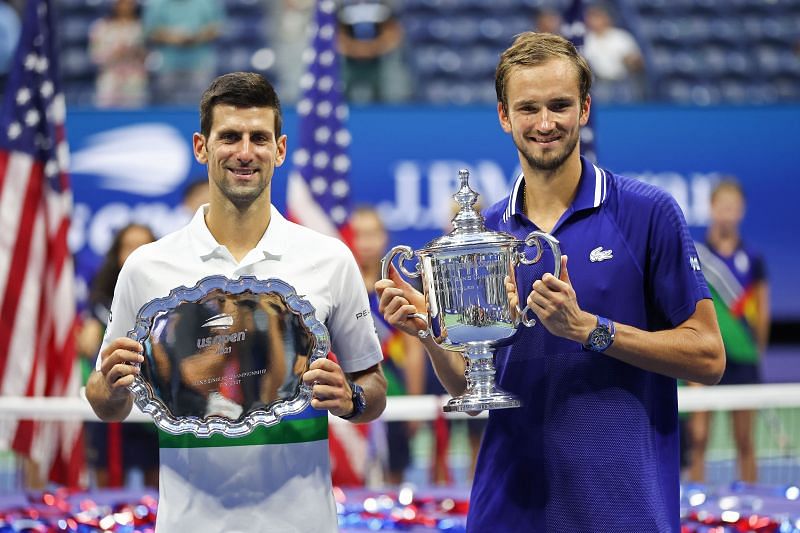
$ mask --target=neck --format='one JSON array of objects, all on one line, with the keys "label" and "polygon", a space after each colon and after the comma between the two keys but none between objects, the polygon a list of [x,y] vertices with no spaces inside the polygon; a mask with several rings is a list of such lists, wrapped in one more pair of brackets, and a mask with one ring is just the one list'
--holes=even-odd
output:
[{"label": "neck", "polygon": [[217,242],[227,248],[237,261],[243,259],[249,251],[253,249],[263,236],[271,220],[269,197],[264,200],[260,199],[246,207],[242,208],[237,207],[229,202],[217,202],[211,201],[205,216],[205,220],[210,232]]},{"label": "neck", "polygon": [[582,170],[579,150],[577,146],[569,158],[559,168],[552,170],[544,170],[531,168],[525,159],[521,158],[525,184],[525,215],[543,231],[550,232],[558,220],[572,203],[576,194]]}]

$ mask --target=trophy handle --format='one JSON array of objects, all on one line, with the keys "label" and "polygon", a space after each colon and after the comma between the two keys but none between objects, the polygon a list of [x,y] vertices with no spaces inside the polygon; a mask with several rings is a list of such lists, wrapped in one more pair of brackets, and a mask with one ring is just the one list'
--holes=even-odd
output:
[{"label": "trophy handle", "polygon": [[[403,245],[399,245],[392,248],[381,260],[381,275],[382,279],[389,279],[389,268],[395,256],[402,255],[403,259],[398,263],[398,267],[401,273],[410,278],[417,278],[421,275],[418,269],[411,271],[405,269],[404,262],[413,258],[414,252],[409,246]],[[408,316],[407,319],[418,318],[428,323],[428,319],[427,315],[420,313],[415,313]],[[426,328],[425,330],[420,330],[418,333],[419,338],[427,338],[430,334],[430,330]]]},{"label": "trophy handle", "polygon": [[[530,265],[534,264],[540,260],[543,253],[543,248],[541,242],[542,239],[547,242],[553,253],[554,259],[554,269],[553,274],[556,278],[560,278],[561,268],[561,257],[560,242],[554,237],[548,233],[540,231],[533,231],[525,238],[525,244],[536,248],[536,255],[531,259],[527,258],[524,251],[518,255],[519,262],[526,265]],[[517,305],[517,309],[520,322],[527,327],[533,327],[536,323],[536,319],[528,319],[527,314],[530,309],[527,304],[521,311]]]}]

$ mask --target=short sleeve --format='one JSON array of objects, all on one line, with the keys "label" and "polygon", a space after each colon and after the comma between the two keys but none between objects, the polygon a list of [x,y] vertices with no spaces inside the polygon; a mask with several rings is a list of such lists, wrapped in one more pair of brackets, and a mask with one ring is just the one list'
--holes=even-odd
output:
[{"label": "short sleeve", "polygon": [[350,251],[342,244],[341,249],[341,264],[337,274],[331,281],[331,289],[333,300],[332,310],[327,323],[332,342],[332,348],[344,372],[354,372],[364,370],[382,361],[383,356],[373,321],[368,297],[364,283],[356,263]]},{"label": "short sleeve", "polygon": [[128,332],[132,330],[135,323],[138,310],[133,299],[135,294],[134,287],[134,274],[135,270],[132,266],[132,255],[125,263],[122,268],[115,287],[114,294],[104,336],[96,360],[96,369],[99,370],[101,361],[100,354],[114,339],[127,336]]},{"label": "short sleeve", "polygon": [[698,301],[711,297],[700,264],[697,252],[681,210],[673,198],[665,192],[659,190],[654,196],[655,203],[650,222],[648,265],[646,273],[650,300],[661,316],[674,328],[692,316]]}]

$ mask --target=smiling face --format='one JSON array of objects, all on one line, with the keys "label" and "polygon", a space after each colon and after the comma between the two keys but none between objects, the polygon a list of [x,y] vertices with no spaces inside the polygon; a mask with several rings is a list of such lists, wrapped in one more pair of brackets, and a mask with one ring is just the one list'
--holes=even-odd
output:
[{"label": "smiling face", "polygon": [[498,102],[498,115],[504,131],[511,134],[520,156],[521,163],[533,170],[553,171],[559,168],[571,157],[578,157],[578,146],[581,128],[588,120],[591,98],[587,95],[585,102],[581,103],[577,68],[565,58],[554,58],[534,66],[515,66],[508,73],[506,81],[506,105]]},{"label": "smiling face", "polygon": [[197,161],[208,166],[211,200],[219,199],[228,202],[241,211],[259,200],[270,202],[270,186],[275,167],[282,166],[286,153],[286,135],[276,137],[274,110],[268,107],[253,107],[241,108],[226,104],[217,104],[212,111],[212,123],[207,137],[199,133],[194,134],[194,151]]}]

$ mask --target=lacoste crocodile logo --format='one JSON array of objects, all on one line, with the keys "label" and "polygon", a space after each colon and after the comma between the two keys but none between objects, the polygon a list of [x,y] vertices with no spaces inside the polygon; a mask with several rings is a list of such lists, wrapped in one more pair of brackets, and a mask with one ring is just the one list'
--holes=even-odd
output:
[{"label": "lacoste crocodile logo", "polygon": [[613,258],[613,250],[603,250],[603,246],[598,246],[590,252],[589,258],[591,262],[599,262],[609,260]]}]

